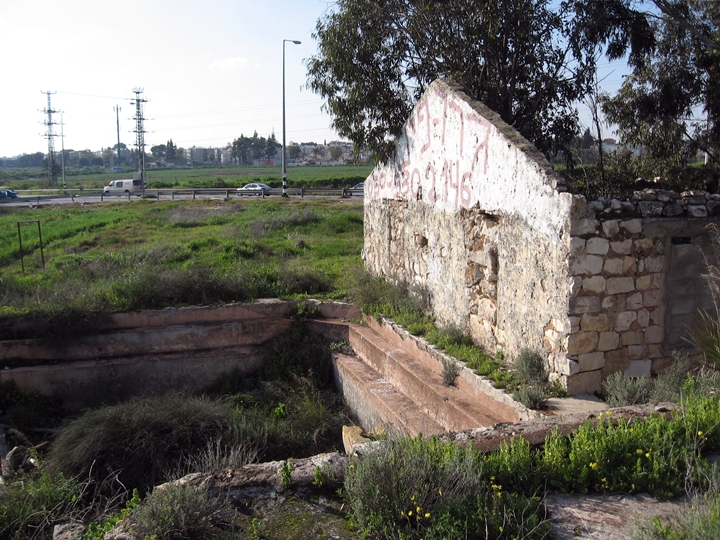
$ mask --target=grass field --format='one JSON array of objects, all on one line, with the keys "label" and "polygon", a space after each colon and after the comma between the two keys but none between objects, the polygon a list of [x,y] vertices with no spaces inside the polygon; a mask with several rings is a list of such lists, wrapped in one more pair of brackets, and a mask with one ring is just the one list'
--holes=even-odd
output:
[{"label": "grass field", "polygon": [[[131,204],[113,203],[71,207],[9,208],[0,210],[0,317],[34,312],[55,313],[71,310],[94,311],[112,311],[232,301],[246,301],[262,297],[304,297],[342,298],[346,293],[345,277],[361,264],[360,255],[363,242],[363,206],[354,200],[285,200],[277,198],[264,200],[200,201],[175,202],[146,200]],[[43,270],[36,220],[41,223],[45,263]],[[18,232],[18,222],[23,245],[25,270],[23,274]]]},{"label": "grass field", "polygon": [[[250,182],[262,182],[278,188],[282,183],[281,167],[235,167],[231,168],[154,169],[147,169],[147,188],[180,187],[239,187]],[[336,166],[314,166],[288,167],[287,175],[289,187],[348,187],[363,181],[372,171],[373,165],[338,165]],[[0,169],[0,184],[13,189],[39,189],[47,187],[46,171],[39,169]],[[100,170],[68,171],[74,174],[66,176],[67,188],[99,188],[114,180],[132,177],[132,169],[122,173],[105,173]],[[62,177],[58,183],[62,186]],[[85,174],[75,174],[81,172]]]}]

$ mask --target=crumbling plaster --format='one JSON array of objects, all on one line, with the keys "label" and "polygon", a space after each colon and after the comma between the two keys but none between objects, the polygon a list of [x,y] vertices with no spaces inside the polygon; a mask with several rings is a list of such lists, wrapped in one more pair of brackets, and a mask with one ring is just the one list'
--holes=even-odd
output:
[{"label": "crumbling plaster", "polygon": [[393,162],[376,167],[365,183],[365,266],[374,274],[420,286],[427,292],[434,315],[441,326],[455,326],[469,333],[476,342],[491,351],[501,347],[511,359],[526,347],[542,352],[553,379],[560,380],[570,393],[600,392],[603,378],[618,369],[630,375],[650,375],[669,365],[672,350],[688,346],[686,329],[699,309],[711,308],[702,276],[704,269],[703,256],[712,253],[707,226],[720,212],[720,197],[700,192],[677,193],[648,190],[637,192],[632,201],[603,200],[587,202],[584,197],[568,193],[563,181],[535,148],[494,113],[445,81],[435,81],[416,105],[404,127]]}]

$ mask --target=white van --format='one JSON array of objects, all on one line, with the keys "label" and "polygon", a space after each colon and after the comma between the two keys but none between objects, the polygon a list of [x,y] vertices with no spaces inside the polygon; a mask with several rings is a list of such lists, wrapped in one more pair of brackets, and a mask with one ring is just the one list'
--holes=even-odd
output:
[{"label": "white van", "polygon": [[138,179],[125,179],[112,181],[103,189],[103,194],[122,193],[131,193],[143,191],[142,181]]}]

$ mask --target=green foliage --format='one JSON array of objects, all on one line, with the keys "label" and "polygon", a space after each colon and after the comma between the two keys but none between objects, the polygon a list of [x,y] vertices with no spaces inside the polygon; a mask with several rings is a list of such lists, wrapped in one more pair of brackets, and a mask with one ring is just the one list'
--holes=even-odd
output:
[{"label": "green foliage", "polygon": [[208,496],[205,489],[186,484],[170,483],[154,490],[139,507],[134,510],[128,519],[130,532],[137,537],[156,540],[204,540],[215,537],[223,530],[217,522],[219,514],[229,509],[228,505],[217,498]]},{"label": "green foliage", "polygon": [[231,440],[237,434],[232,430],[239,420],[237,413],[229,403],[194,397],[189,398],[174,393],[161,397],[132,400],[118,405],[102,407],[84,414],[64,427],[58,436],[49,455],[49,464],[53,470],[57,470],[69,476],[91,479],[101,485],[107,474],[116,473],[119,480],[125,486],[139,488],[142,492],[165,480],[184,455],[204,449],[208,440]]},{"label": "green foliage", "polygon": [[42,470],[21,477],[11,482],[0,491],[0,537],[15,540],[43,538],[51,538],[54,525],[81,516],[80,499],[82,495],[82,487],[76,481],[61,474],[55,474]]},{"label": "green foliage", "polygon": [[289,459],[284,460],[282,465],[281,472],[281,479],[282,483],[285,488],[290,488],[292,485],[292,472],[294,468],[291,458],[287,458]]},{"label": "green foliage", "polygon": [[513,396],[515,399],[526,407],[532,409],[541,409],[545,407],[548,397],[549,397],[544,384],[537,383],[535,384],[522,384],[514,391]]},{"label": "green foliage", "polygon": [[[689,366],[686,359],[674,353],[675,362],[663,372],[654,378],[646,377],[629,377],[618,371],[608,376],[603,383],[606,394],[606,402],[611,407],[618,407],[652,402],[656,403],[666,401],[676,402],[680,401],[683,395],[691,395],[691,391],[696,394],[709,392],[714,386],[704,392],[700,391],[701,386],[705,386],[713,377],[709,370],[696,377],[688,374]],[[699,379],[706,379],[704,382]]]},{"label": "green foliage", "polygon": [[541,518],[540,505],[537,499],[505,492],[488,477],[476,453],[469,447],[462,448],[454,443],[444,443],[435,438],[425,439],[420,437],[392,439],[364,454],[362,460],[352,459],[346,472],[344,494],[351,508],[353,523],[364,536],[399,539],[424,538],[498,538],[506,534],[511,537],[541,538],[547,529]]},{"label": "green foliage", "polygon": [[[42,220],[46,268],[40,268],[38,237],[29,229],[23,232],[26,273],[21,272],[16,221],[27,219],[28,209],[16,208],[0,214],[0,321],[0,339],[34,338],[40,333],[64,345],[77,335],[97,332],[108,312],[137,309],[243,301],[267,297],[304,298],[308,296],[334,298],[345,296],[346,279],[359,264],[363,235],[362,204],[338,205],[333,201],[275,200],[245,202],[190,201],[182,203],[141,201],[136,204],[110,204],[79,208],[41,208],[33,210],[32,218]],[[252,234],[254,229],[262,229],[262,234]]]},{"label": "green foliage", "polygon": [[100,524],[94,523],[89,524],[88,528],[83,536],[83,540],[103,540],[106,533],[114,529],[118,523],[126,519],[134,509],[139,507],[142,501],[139,494],[138,490],[134,488],[132,497],[126,502],[124,507],[116,514],[108,518]]},{"label": "green foliage", "polygon": [[[597,16],[579,17],[577,11],[584,9],[582,3],[567,2],[560,7],[543,1],[521,2],[509,0],[493,3],[455,0],[439,4],[431,1],[411,2],[404,0],[340,0],[335,8],[318,21],[314,35],[318,42],[318,53],[308,61],[308,85],[325,98],[336,130],[362,148],[369,148],[382,162],[393,158],[395,142],[412,107],[431,82],[439,77],[453,77],[469,96],[482,102],[544,152],[550,154],[567,145],[577,130],[577,116],[574,103],[587,93],[601,43],[610,38],[621,41],[618,21],[604,17],[600,28]],[[592,27],[583,32],[579,20]]]},{"label": "green foliage", "polygon": [[457,363],[453,360],[443,360],[443,367],[442,374],[443,384],[446,386],[453,386],[458,375],[459,377],[460,369]]}]

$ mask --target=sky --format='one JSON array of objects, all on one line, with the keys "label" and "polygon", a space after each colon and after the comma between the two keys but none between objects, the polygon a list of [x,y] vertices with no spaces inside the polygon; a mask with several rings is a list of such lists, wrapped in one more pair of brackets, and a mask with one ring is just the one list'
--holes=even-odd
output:
[{"label": "sky", "polygon": [[241,135],[269,137],[273,132],[282,141],[282,103],[283,39],[299,40],[302,44],[285,43],[285,90],[287,142],[327,142],[338,139],[329,116],[320,109],[324,101],[307,88],[305,60],[316,54],[316,42],[311,38],[317,21],[334,2],[316,0],[149,0],[0,0],[0,158],[26,153],[47,152],[46,125],[47,96],[42,92],[51,91],[52,108],[61,112],[53,116],[56,126],[55,148],[96,151],[117,144],[117,117],[120,124],[120,141],[132,147],[135,142],[135,107],[131,102],[134,88],[143,88],[146,148],[172,140],[179,147],[222,147]]},{"label": "sky", "polygon": [[[133,89],[143,88],[146,148],[172,140],[179,147],[223,147],[241,135],[269,137],[272,133],[282,142],[282,97],[283,39],[299,40],[302,44],[285,43],[286,109],[287,142],[327,142],[340,138],[331,128],[331,118],[322,111],[323,100],[306,87],[305,60],[316,54],[316,43],[312,36],[317,20],[332,8],[332,0],[126,0],[119,2],[104,0],[0,0],[0,158],[48,150],[44,110],[47,106],[46,91],[50,91],[52,108],[63,113],[54,115],[55,148],[96,151],[117,144],[117,119],[120,125],[120,141],[132,147],[135,143]],[[614,90],[620,85],[624,68],[619,64],[601,63],[599,76],[605,89]],[[588,109],[580,105],[581,125],[590,125]]]}]

